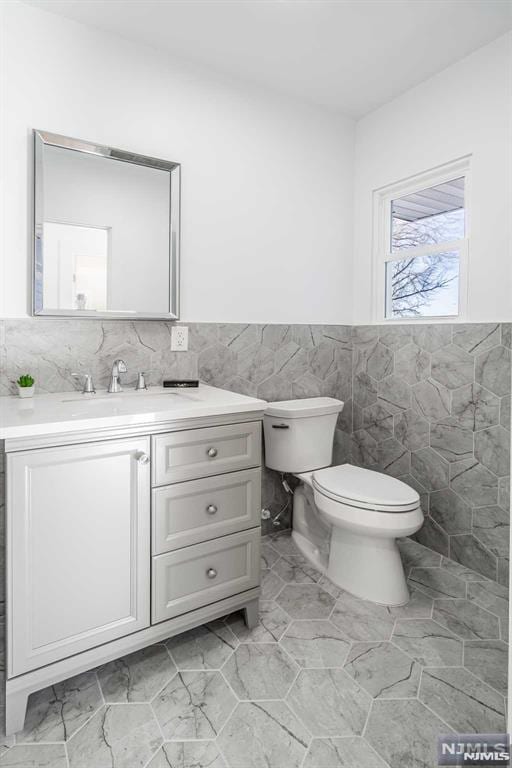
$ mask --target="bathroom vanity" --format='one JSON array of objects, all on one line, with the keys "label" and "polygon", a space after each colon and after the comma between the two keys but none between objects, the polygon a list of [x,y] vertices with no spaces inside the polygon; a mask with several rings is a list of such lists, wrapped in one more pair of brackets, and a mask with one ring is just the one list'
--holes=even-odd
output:
[{"label": "bathroom vanity", "polygon": [[147,391],[89,395],[70,393],[37,396],[31,401],[1,398],[0,433],[6,456],[7,655],[6,670],[6,732],[13,733],[22,728],[29,693],[241,608],[249,626],[256,624],[258,612],[261,485],[261,423],[265,402],[203,385],[197,389],[173,391],[153,387]]}]

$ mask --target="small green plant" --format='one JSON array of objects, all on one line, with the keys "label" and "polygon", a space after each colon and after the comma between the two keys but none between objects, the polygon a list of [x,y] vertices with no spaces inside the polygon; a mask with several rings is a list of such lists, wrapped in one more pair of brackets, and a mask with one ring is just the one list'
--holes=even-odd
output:
[{"label": "small green plant", "polygon": [[25,375],[20,375],[20,376],[17,381],[18,386],[22,388],[28,388],[33,386],[34,384],[34,378],[29,374],[23,374]]}]

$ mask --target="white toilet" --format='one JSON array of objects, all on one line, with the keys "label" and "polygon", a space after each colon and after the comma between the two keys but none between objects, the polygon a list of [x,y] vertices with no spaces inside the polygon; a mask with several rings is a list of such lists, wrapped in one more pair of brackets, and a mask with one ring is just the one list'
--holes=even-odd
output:
[{"label": "white toilet", "polygon": [[291,473],[303,482],[294,493],[292,535],[298,547],[317,569],[324,570],[331,581],[356,596],[385,605],[403,605],[408,601],[409,595],[396,538],[414,534],[424,522],[418,493],[403,482],[381,473],[347,464],[331,466],[335,424],[344,403],[333,398],[319,397],[270,403],[264,415],[265,459],[267,467],[283,473]]}]

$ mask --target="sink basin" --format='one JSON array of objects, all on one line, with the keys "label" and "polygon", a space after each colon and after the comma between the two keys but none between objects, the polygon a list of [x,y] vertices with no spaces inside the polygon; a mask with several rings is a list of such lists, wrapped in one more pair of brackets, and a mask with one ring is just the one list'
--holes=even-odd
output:
[{"label": "sink basin", "polygon": [[92,404],[105,402],[118,403],[129,398],[136,398],[144,402],[151,398],[165,396],[177,396],[182,394],[177,392],[154,392],[146,390],[132,391],[116,393],[100,394],[93,394],[87,393],[65,398],[60,402],[67,403],[76,402],[84,404]]},{"label": "sink basin", "polygon": [[117,393],[109,393],[102,391],[96,394],[84,393],[86,394],[71,393],[60,401],[66,408],[70,407],[71,411],[70,416],[74,418],[81,418],[91,415],[102,417],[125,415],[134,412],[147,413],[153,411],[159,412],[168,408],[177,409],[190,405],[191,401],[201,404],[205,400],[197,395],[190,395],[179,391],[171,391],[157,387],[153,387],[146,390],[130,390]]}]

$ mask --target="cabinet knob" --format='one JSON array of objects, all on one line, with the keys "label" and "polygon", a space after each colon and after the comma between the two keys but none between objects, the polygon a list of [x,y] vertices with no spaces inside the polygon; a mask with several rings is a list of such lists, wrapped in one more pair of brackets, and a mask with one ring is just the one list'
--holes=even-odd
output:
[{"label": "cabinet knob", "polygon": [[210,447],[207,451],[207,455],[212,458],[216,457],[218,452],[216,448],[214,447]]},{"label": "cabinet knob", "polygon": [[149,455],[148,455],[144,453],[141,453],[137,455],[137,460],[139,464],[145,465],[149,463],[150,459]]},{"label": "cabinet knob", "polygon": [[209,579],[214,579],[217,575],[217,570],[213,568],[209,568],[208,570],[207,568],[206,574]]},{"label": "cabinet knob", "polygon": [[215,514],[218,510],[217,506],[213,504],[209,504],[206,508],[206,512],[211,515]]}]

